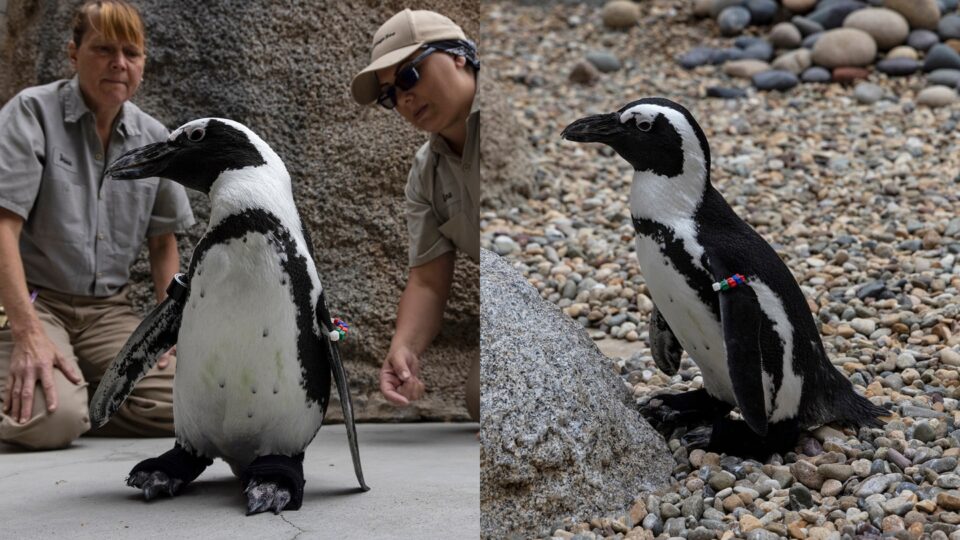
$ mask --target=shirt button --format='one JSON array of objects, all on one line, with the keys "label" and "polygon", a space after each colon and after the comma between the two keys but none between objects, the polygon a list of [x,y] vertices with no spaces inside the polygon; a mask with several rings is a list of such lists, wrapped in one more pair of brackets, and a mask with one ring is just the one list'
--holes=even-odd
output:
[{"label": "shirt button", "polygon": [[97,278],[101,278],[103,277],[103,273],[101,272],[97,272],[96,275]]},{"label": "shirt button", "polygon": [[103,240],[104,238],[104,234],[99,232],[97,236],[98,240]]},{"label": "shirt button", "polygon": [[103,155],[100,153],[98,153],[94,155],[95,159],[95,160],[100,161],[103,159]]}]

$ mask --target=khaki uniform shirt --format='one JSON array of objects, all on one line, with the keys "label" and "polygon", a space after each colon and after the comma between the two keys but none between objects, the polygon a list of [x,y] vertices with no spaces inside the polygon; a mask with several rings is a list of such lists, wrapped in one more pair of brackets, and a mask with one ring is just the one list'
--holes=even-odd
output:
[{"label": "khaki uniform shirt", "polygon": [[472,109],[467,121],[467,133],[462,157],[455,154],[439,134],[431,135],[430,140],[418,150],[405,187],[407,227],[410,239],[409,254],[409,266],[414,267],[422,265],[445,253],[458,248],[479,263],[480,144],[480,123],[479,98],[475,97]]},{"label": "khaki uniform shirt", "polygon": [[104,157],[93,114],[82,99],[77,78],[25,89],[0,109],[0,206],[25,220],[19,244],[27,279],[32,285],[74,295],[103,296],[114,294],[129,281],[129,266],[135,261],[145,238],[184,230],[195,222],[184,188],[169,180],[154,178],[131,181],[104,179],[104,169],[124,152],[166,138],[169,133],[164,126],[129,102],[125,103],[111,132],[108,154]]}]

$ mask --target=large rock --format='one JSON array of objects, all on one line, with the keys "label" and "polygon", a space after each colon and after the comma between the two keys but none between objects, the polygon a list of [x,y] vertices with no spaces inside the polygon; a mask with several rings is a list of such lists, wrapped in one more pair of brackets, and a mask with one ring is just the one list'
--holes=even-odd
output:
[{"label": "large rock", "polygon": [[481,530],[484,538],[531,537],[549,536],[563,518],[584,519],[598,515],[623,514],[636,494],[668,483],[674,462],[662,438],[637,414],[631,393],[580,325],[563,314],[557,307],[541,299],[537,291],[509,263],[489,251],[481,250],[481,464]]},{"label": "large rock", "polygon": [[951,105],[958,102],[957,90],[944,86],[935,85],[924,89],[918,93],[916,100],[918,104],[936,108]]},{"label": "large rock", "polygon": [[958,53],[949,46],[945,44],[937,44],[928,51],[924,61],[924,71],[933,71],[939,69],[960,69],[960,53]]},{"label": "large rock", "polygon": [[852,28],[843,28],[827,31],[818,39],[813,49],[813,62],[818,65],[830,68],[845,66],[865,66],[871,64],[875,59],[877,50],[876,44],[871,36],[864,31]]},{"label": "large rock", "polygon": [[794,49],[800,46],[802,39],[801,31],[794,24],[787,22],[781,22],[774,26],[770,31],[768,35],[768,39],[773,46],[780,49]]},{"label": "large rock", "polygon": [[936,0],[885,0],[883,5],[902,14],[906,19],[912,29],[921,29],[936,30],[940,17],[940,12]]},{"label": "large rock", "polygon": [[910,31],[907,21],[900,13],[886,8],[869,8],[852,12],[844,21],[843,26],[847,28],[856,28],[864,31],[873,37],[879,49],[888,50],[905,42]]},{"label": "large rock", "polygon": [[[480,88],[484,118],[494,118],[498,121],[481,121],[481,167],[482,189],[481,207],[486,208],[513,207],[530,197],[533,180],[536,174],[531,145],[528,138],[528,133],[515,118],[514,109],[506,98],[508,90],[504,89],[497,74],[491,72],[480,78]],[[491,69],[489,64],[481,69]]]},{"label": "large rock", "polygon": [[[468,419],[462,387],[471,362],[479,353],[478,265],[458,255],[453,290],[444,315],[443,330],[422,360],[422,369],[429,396],[413,406],[401,410],[387,404],[378,391],[378,371],[392,338],[397,303],[405,280],[408,242],[404,217],[404,186],[414,152],[427,139],[395,114],[357,106],[349,96],[350,77],[368,63],[371,38],[379,24],[408,5],[399,0],[372,3],[296,0],[280,3],[263,0],[227,0],[179,3],[175,9],[162,0],[137,0],[146,23],[148,54],[144,85],[134,101],[170,128],[199,117],[220,116],[243,122],[261,135],[283,158],[291,174],[296,202],[316,247],[317,263],[332,313],[351,323],[352,334],[341,349],[351,377],[355,408],[358,419]],[[68,76],[69,66],[65,52],[73,3],[50,0],[10,0],[5,3],[8,26],[0,51],[0,102],[4,102],[21,89]],[[436,0],[418,4],[447,14],[476,39],[479,31],[479,9],[477,0]],[[181,263],[185,266],[209,216],[207,197],[192,194],[191,201],[199,224],[180,239]],[[152,303],[148,263],[143,258],[133,267],[134,293],[141,308]],[[340,413],[336,403],[329,410],[331,418]]]}]

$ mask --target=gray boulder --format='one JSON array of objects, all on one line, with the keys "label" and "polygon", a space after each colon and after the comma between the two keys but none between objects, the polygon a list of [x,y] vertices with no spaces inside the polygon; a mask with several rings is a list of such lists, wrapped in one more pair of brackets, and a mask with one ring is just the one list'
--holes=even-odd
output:
[{"label": "gray boulder", "polygon": [[481,531],[484,538],[549,536],[564,517],[579,519],[624,512],[638,493],[659,488],[668,482],[675,462],[662,438],[639,416],[631,393],[581,327],[548,302],[507,262],[488,250],[481,250],[481,464]]}]

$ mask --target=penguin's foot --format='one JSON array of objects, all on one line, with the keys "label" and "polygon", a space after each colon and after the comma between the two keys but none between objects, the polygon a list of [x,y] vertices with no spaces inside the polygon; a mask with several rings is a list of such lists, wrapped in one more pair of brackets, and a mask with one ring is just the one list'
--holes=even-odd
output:
[{"label": "penguin's foot", "polygon": [[800,432],[799,422],[794,419],[768,424],[766,435],[760,435],[756,433],[743,421],[724,417],[715,421],[710,431],[710,441],[707,448],[714,452],[764,460],[774,453],[784,454],[795,448]]},{"label": "penguin's foot", "polygon": [[289,490],[275,482],[269,481],[262,481],[258,479],[252,479],[248,482],[245,492],[248,498],[247,509],[247,515],[250,515],[271,510],[277,515],[288,505],[291,500],[291,494]]},{"label": "penguin's foot", "polygon": [[688,451],[694,449],[708,449],[710,445],[713,430],[713,426],[700,426],[689,431],[680,438],[681,443]]},{"label": "penguin's foot", "polygon": [[149,501],[159,495],[175,496],[181,488],[198,477],[201,472],[213,462],[209,459],[197,456],[189,452],[177,443],[173,449],[155,458],[151,458],[138,463],[131,471],[127,479],[127,485],[143,490],[145,499]]},{"label": "penguin's foot", "polygon": [[270,510],[277,514],[284,510],[298,510],[302,503],[304,480],[302,463],[304,457],[302,453],[295,456],[273,455],[260,456],[247,467],[241,477],[241,483],[248,498],[247,515]]},{"label": "penguin's foot", "polygon": [[175,496],[183,484],[182,480],[175,478],[171,479],[168,475],[161,471],[155,471],[151,472],[143,471],[138,471],[130,475],[127,479],[127,485],[135,488],[142,489],[145,500],[149,501],[159,495],[165,495],[171,497]]},{"label": "penguin's foot", "polygon": [[733,408],[729,405],[708,395],[704,389],[677,394],[662,394],[652,397],[640,410],[641,414],[646,417],[653,427],[662,433],[669,434],[678,426],[688,426],[712,423],[718,416],[723,416]]}]

